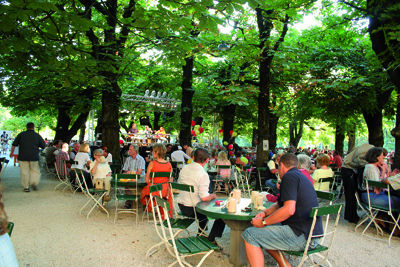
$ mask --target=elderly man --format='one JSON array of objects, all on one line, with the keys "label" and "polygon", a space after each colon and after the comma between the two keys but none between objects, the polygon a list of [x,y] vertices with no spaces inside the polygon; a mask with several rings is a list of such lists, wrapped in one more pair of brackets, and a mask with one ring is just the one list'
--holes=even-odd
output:
[{"label": "elderly man", "polygon": [[[141,177],[141,181],[144,182],[145,180],[145,161],[143,157],[138,154],[139,149],[137,145],[130,144],[128,150],[129,157],[126,160],[122,170],[124,173],[133,174],[139,174]],[[128,209],[132,208],[132,201],[126,201],[124,207]],[[126,193],[127,194],[131,193],[131,190],[127,190]]]},{"label": "elderly man", "polygon": [[[186,166],[181,170],[178,183],[186,184],[194,186],[194,191],[193,193],[181,191],[178,197],[177,201],[182,214],[190,217],[194,217],[194,210],[198,202],[212,200],[216,198],[216,194],[209,194],[208,190],[210,181],[207,173],[203,168],[205,164],[207,164],[209,157],[208,151],[202,148],[198,148],[194,153],[194,162]],[[221,237],[224,230],[225,224],[220,218],[215,221],[208,237],[211,242],[215,242],[215,237]],[[205,230],[209,219],[205,215],[198,213],[197,217],[199,221],[199,227],[198,232],[201,233]]]},{"label": "elderly man", "polygon": [[[298,161],[296,155],[289,153],[281,156],[278,169],[279,174],[282,179],[280,187],[280,196],[276,204],[256,215],[252,221],[253,227],[247,228],[242,234],[244,241],[247,257],[251,266],[264,266],[264,259],[263,248],[278,262],[279,266],[291,266],[285,257],[280,256],[279,251],[284,250],[296,250],[300,251],[304,249],[308,238],[312,222],[310,215],[311,208],[318,206],[317,196],[312,185],[306,177],[297,169]],[[313,235],[319,235],[323,233],[322,223],[319,217],[314,228]],[[312,249],[317,246],[318,240],[314,239],[310,244]]]},{"label": "elderly man", "polygon": [[30,122],[26,125],[27,131],[22,132],[18,134],[13,143],[11,149],[10,156],[14,154],[14,151],[17,146],[19,147],[19,158],[20,170],[21,182],[24,188],[24,192],[30,192],[30,185],[35,190],[37,190],[37,186],[39,182],[40,178],[40,171],[38,162],[39,160],[39,148],[45,148],[45,143],[43,139],[39,134],[34,131],[34,123]]}]

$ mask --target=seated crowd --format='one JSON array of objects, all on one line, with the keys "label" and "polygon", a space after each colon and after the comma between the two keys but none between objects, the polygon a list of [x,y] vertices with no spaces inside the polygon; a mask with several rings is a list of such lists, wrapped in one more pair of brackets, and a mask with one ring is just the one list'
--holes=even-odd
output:
[{"label": "seated crowd", "polygon": [[[343,159],[336,151],[309,149],[294,150],[290,149],[281,149],[274,153],[270,152],[262,167],[261,184],[255,175],[255,149],[241,149],[237,145],[232,150],[221,146],[193,149],[188,145],[166,144],[157,143],[151,146],[141,147],[131,144],[121,147],[122,173],[140,174],[142,182],[147,184],[142,191],[140,201],[150,212],[155,203],[149,203],[150,186],[154,184],[163,184],[161,194],[163,198],[167,199],[172,208],[172,192],[167,183],[173,181],[194,186],[194,193],[181,192],[177,199],[180,211],[184,216],[195,217],[194,208],[198,203],[215,199],[214,188],[230,191],[232,188],[227,181],[214,187],[212,184],[214,175],[226,180],[238,169],[250,172],[250,183],[259,190],[268,186],[276,196],[276,204],[259,213],[252,221],[253,226],[245,230],[242,235],[244,242],[247,256],[251,266],[264,266],[263,248],[282,266],[290,266],[285,257],[280,257],[279,250],[302,250],[305,246],[312,222],[309,216],[311,208],[318,206],[316,191],[329,191],[332,185],[328,182],[320,182],[324,178],[334,177],[335,172],[342,172],[346,205],[344,218],[350,222],[355,223],[359,220],[354,198],[355,192],[359,192],[361,201],[368,202],[368,196],[372,203],[383,206],[389,206],[389,199],[386,192],[373,188],[367,194],[365,179],[390,183],[390,177],[398,173],[398,170],[391,171],[385,160],[387,153],[383,148],[374,147],[370,145],[357,147]],[[93,159],[90,154],[91,148],[87,143],[70,145],[58,141],[45,150],[47,164],[53,165],[55,161],[57,166],[63,161],[72,159],[77,163],[67,167],[83,169],[86,183],[91,188],[98,178],[104,180],[105,188],[109,194],[112,157],[105,147],[93,151]],[[216,237],[221,237],[226,224],[221,220],[215,220],[208,237],[214,243]],[[196,214],[199,221],[198,234],[207,230],[208,219],[206,215]],[[171,172],[178,169],[176,177],[152,177],[152,172]],[[392,208],[400,208],[400,196],[393,195],[391,199]],[[323,230],[319,219],[314,229],[314,234],[322,234]],[[319,244],[319,239],[311,241],[311,249]],[[124,207],[131,208],[133,202],[127,201]],[[171,218],[174,214],[171,208],[168,214]],[[111,200],[108,193],[103,201]],[[218,166],[232,166],[223,170]]]}]

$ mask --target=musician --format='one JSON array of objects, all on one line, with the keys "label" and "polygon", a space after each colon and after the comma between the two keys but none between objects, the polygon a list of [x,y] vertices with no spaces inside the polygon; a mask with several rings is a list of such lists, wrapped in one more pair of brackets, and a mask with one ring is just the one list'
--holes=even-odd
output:
[{"label": "musician", "polygon": [[128,131],[129,135],[137,134],[138,132],[138,130],[135,124],[135,123],[132,122],[130,125],[129,129]]},{"label": "musician", "polygon": [[158,139],[166,142],[167,142],[166,136],[166,132],[163,127],[159,127],[161,128],[155,133],[157,138],[160,138]]}]

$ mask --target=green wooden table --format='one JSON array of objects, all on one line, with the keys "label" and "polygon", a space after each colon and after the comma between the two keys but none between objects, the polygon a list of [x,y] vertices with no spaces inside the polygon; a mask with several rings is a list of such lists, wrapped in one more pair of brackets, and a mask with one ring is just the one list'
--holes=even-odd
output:
[{"label": "green wooden table", "polygon": [[[226,207],[217,206],[216,200],[222,200],[226,202],[227,198],[220,198],[207,202],[201,202],[197,204],[196,209],[197,212],[205,215],[208,217],[215,219],[223,219],[226,224],[230,227],[230,242],[229,261],[234,267],[248,264],[246,256],[243,242],[241,236],[242,231],[250,226],[251,226],[251,221],[260,210],[253,210],[249,212],[242,211],[243,208],[250,205],[250,199],[246,198],[242,198],[240,204],[238,204],[237,213],[228,213]],[[267,208],[275,203],[265,202],[263,207]]]}]

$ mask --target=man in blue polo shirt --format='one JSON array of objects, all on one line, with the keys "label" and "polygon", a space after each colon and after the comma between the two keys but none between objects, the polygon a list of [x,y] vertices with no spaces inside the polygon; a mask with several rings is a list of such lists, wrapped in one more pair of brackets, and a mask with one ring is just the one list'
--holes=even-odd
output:
[{"label": "man in blue polo shirt", "polygon": [[39,148],[45,148],[45,143],[43,139],[39,134],[34,131],[34,123],[30,122],[27,125],[27,130],[18,134],[14,141],[12,145],[10,156],[13,155],[16,146],[19,146],[19,154],[18,158],[20,166],[20,170],[21,182],[24,188],[24,192],[30,192],[30,185],[35,190],[37,190],[37,186],[39,182],[40,178],[40,171],[38,163],[39,159]]},{"label": "man in blue polo shirt", "polygon": [[[311,207],[318,207],[318,200],[314,189],[311,183],[297,168],[297,156],[291,153],[288,153],[281,156],[279,163],[279,174],[282,179],[280,187],[280,196],[277,203],[257,215],[252,221],[253,227],[247,228],[242,234],[244,241],[247,257],[251,266],[264,266],[264,255],[262,249],[264,249],[278,262],[279,266],[291,266],[285,257],[280,256],[279,251],[290,250],[300,251],[304,249],[308,238],[312,222],[310,215]],[[319,235],[323,233],[322,223],[320,218],[318,218],[313,233],[315,235]],[[319,241],[315,238],[310,245],[311,248],[315,248]]]}]

